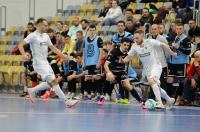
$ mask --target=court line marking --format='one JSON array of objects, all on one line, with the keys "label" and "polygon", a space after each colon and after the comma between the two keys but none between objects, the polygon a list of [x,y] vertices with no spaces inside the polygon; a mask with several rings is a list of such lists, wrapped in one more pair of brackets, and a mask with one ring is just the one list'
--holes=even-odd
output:
[{"label": "court line marking", "polygon": [[7,118],[9,116],[7,115],[0,115],[0,118]]},{"label": "court line marking", "polygon": [[[129,113],[128,114],[118,113],[97,113],[99,112],[95,113],[78,113],[80,112],[76,113],[40,113],[24,112],[0,112],[0,114],[11,114],[15,115],[16,114],[23,115],[27,114],[31,115],[29,114],[34,115],[110,115],[125,116],[162,116],[167,117],[165,116],[170,117],[200,117],[200,115],[191,114],[191,115],[182,114],[178,115],[166,114],[158,114],[160,113],[154,114],[149,114],[151,113],[146,114],[142,114],[132,113],[133,114]],[[3,115],[3,117],[8,117],[8,115]]]}]

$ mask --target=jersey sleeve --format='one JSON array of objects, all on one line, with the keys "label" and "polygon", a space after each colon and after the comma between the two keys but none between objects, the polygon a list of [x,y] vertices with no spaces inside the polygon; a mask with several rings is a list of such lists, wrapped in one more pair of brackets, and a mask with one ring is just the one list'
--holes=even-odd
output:
[{"label": "jersey sleeve", "polygon": [[28,35],[24,40],[25,42],[31,44],[34,40],[34,35],[32,33]]},{"label": "jersey sleeve", "polygon": [[48,46],[53,45],[48,35],[47,36],[47,44]]},{"label": "jersey sleeve", "polygon": [[103,40],[99,37],[97,41],[98,45],[98,48],[103,48]]},{"label": "jersey sleeve", "polygon": [[132,46],[129,52],[128,51],[128,56],[132,56],[136,55],[136,52],[133,44]]}]

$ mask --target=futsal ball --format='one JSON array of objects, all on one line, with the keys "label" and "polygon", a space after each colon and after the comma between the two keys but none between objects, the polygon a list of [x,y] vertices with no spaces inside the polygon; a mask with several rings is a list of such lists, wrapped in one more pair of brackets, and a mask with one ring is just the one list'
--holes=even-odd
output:
[{"label": "futsal ball", "polygon": [[156,101],[152,99],[148,99],[145,103],[145,108],[150,109],[154,109],[156,105]]}]

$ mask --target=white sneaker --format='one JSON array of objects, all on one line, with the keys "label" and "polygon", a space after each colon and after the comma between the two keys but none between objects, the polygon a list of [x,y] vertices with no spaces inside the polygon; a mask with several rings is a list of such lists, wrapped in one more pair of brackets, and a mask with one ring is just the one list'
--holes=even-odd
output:
[{"label": "white sneaker", "polygon": [[78,103],[78,100],[67,100],[66,103],[66,107],[69,108],[70,108],[74,106]]},{"label": "white sneaker", "polygon": [[157,102],[155,108],[160,109],[164,109],[166,107],[161,103],[163,102]]},{"label": "white sneaker", "polygon": [[106,101],[110,101],[110,97],[107,93],[104,98]]},{"label": "white sneaker", "polygon": [[68,100],[71,96],[71,92],[68,92],[66,96],[66,97]]},{"label": "white sneaker", "polygon": [[175,99],[173,98],[171,98],[171,100],[167,102],[167,107],[170,108],[172,107],[175,102]]}]

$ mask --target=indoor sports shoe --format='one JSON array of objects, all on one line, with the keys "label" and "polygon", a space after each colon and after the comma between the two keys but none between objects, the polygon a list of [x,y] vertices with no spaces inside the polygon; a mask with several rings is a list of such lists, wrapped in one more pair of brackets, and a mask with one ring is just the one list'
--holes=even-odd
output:
[{"label": "indoor sports shoe", "polygon": [[123,103],[123,99],[122,98],[118,100],[117,99],[117,103],[123,104],[121,103]]},{"label": "indoor sports shoe", "polygon": [[157,102],[155,108],[160,109],[164,109],[166,107],[161,103],[163,102]]},{"label": "indoor sports shoe", "polygon": [[66,107],[69,108],[70,108],[74,106],[78,103],[78,100],[67,100],[66,103]]},{"label": "indoor sports shoe", "polygon": [[23,92],[23,93],[18,96],[20,97],[24,97],[28,95],[28,92]]},{"label": "indoor sports shoe", "polygon": [[125,104],[129,104],[130,103],[128,99],[127,100],[126,98],[122,100],[122,103]]},{"label": "indoor sports shoe", "polygon": [[105,101],[103,97],[97,102],[98,105],[102,105],[105,104]]},{"label": "indoor sports shoe", "polygon": [[171,108],[175,102],[175,99],[174,98],[170,98],[172,99],[166,103],[168,104],[166,104],[168,108]]}]

